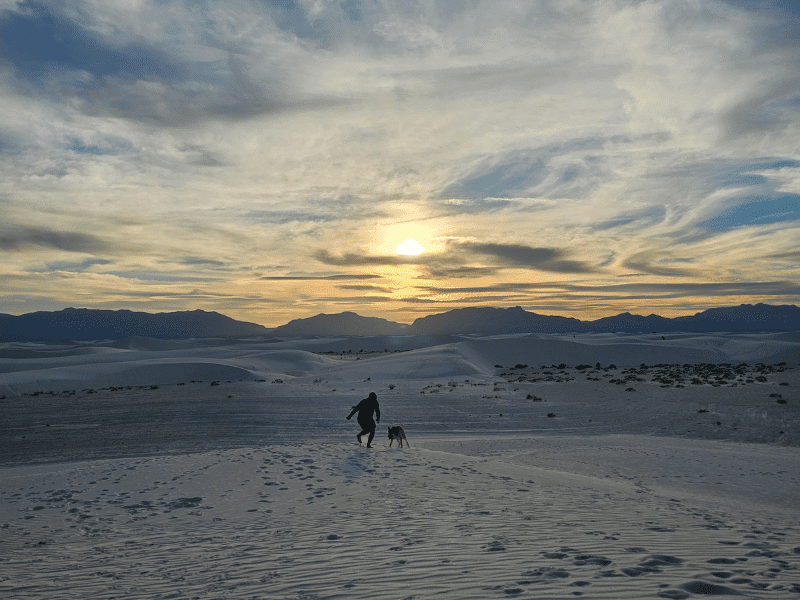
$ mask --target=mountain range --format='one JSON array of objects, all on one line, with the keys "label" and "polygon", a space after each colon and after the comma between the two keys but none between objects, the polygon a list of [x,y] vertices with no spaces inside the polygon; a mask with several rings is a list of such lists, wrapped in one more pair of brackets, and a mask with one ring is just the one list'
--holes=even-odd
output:
[{"label": "mountain range", "polygon": [[69,308],[53,312],[43,311],[14,316],[0,313],[0,341],[42,341],[122,339],[133,337],[143,337],[165,339],[207,338],[212,337],[244,337],[268,335],[270,330],[264,326],[238,321],[218,313],[199,310],[155,314],[125,310],[101,310]]},{"label": "mountain range", "polygon": [[325,314],[295,320],[272,329],[257,324],[235,320],[219,313],[199,310],[164,313],[154,313],[69,308],[59,311],[30,313],[18,316],[0,314],[0,341],[45,341],[119,339],[142,337],[161,339],[263,337],[361,336],[414,335],[489,335],[523,333],[608,333],[728,331],[785,331],[800,330],[800,308],[794,305],[743,304],[739,306],[713,308],[688,316],[666,318],[653,314],[646,316],[625,313],[592,321],[556,316],[548,316],[526,311],[519,307],[505,308],[477,307],[457,309],[420,318],[408,325],[373,317],[364,317],[352,312]]}]

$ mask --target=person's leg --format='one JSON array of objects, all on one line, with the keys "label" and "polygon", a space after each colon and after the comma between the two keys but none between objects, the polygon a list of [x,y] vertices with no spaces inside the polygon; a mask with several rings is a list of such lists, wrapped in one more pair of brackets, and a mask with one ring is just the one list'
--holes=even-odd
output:
[{"label": "person's leg", "polygon": [[362,430],[357,437],[360,444],[361,442],[361,437],[366,434],[370,434],[369,436],[368,447],[371,442],[375,431],[376,425],[373,419],[362,419],[358,421]]},{"label": "person's leg", "polygon": [[[357,435],[357,439],[360,444],[362,443],[362,436],[367,434],[371,432],[370,431],[362,426],[362,431],[358,434]],[[370,439],[371,441],[371,436]]]},{"label": "person's leg", "polygon": [[375,433],[375,429],[374,428],[369,431],[367,446],[367,447],[371,447],[371,443],[374,437]]}]

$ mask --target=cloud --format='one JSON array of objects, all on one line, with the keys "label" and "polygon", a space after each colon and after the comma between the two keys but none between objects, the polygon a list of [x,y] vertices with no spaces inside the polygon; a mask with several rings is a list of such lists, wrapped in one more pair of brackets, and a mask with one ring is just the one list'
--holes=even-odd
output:
[{"label": "cloud", "polygon": [[[326,223],[347,218],[346,213],[350,211],[346,207],[339,210],[333,210],[323,213],[310,210],[266,210],[248,211],[242,215],[242,218],[265,224],[316,223]],[[317,208],[324,208],[324,203],[323,206]]]},{"label": "cloud", "polygon": [[327,265],[344,267],[361,266],[384,266],[389,265],[412,264],[421,262],[422,258],[414,257],[382,256],[351,253],[346,253],[341,256],[335,256],[326,250],[318,250],[312,253],[313,258],[322,263]]},{"label": "cloud", "polygon": [[94,258],[90,258],[79,262],[71,262],[67,261],[51,262],[46,264],[44,268],[48,271],[59,271],[82,272],[86,271],[95,266],[104,266],[112,263],[112,261]]},{"label": "cloud", "polygon": [[[608,143],[618,144],[624,142],[625,138],[619,137],[609,138],[579,138],[535,148],[512,150],[483,159],[468,172],[441,192],[441,198],[463,198],[475,200],[490,198],[537,197],[564,196],[564,187],[573,188],[579,179],[594,179],[603,166],[598,156],[591,156]],[[588,191],[584,184],[581,189]]]},{"label": "cloud", "polygon": [[691,190],[696,198],[706,197],[719,190],[732,189],[737,190],[746,189],[751,191],[756,190],[765,195],[773,193],[777,187],[775,181],[769,176],[783,169],[800,167],[800,161],[792,158],[767,155],[766,156],[741,158],[688,156],[684,164],[675,164],[666,169],[656,168],[648,175],[662,188],[668,185],[677,186],[681,192]]},{"label": "cloud", "polygon": [[378,286],[362,285],[341,285],[337,288],[344,290],[363,292],[372,292],[386,294],[388,297],[393,291],[387,288]]},{"label": "cloud", "polygon": [[0,250],[9,251],[21,250],[28,246],[38,246],[71,252],[86,253],[93,253],[109,249],[109,245],[98,237],[84,233],[72,232],[62,232],[41,228],[24,228],[17,230],[0,232]]},{"label": "cloud", "polygon": [[107,273],[123,279],[145,282],[165,282],[169,283],[192,282],[212,282],[219,280],[215,277],[192,276],[181,274],[175,274],[167,272],[160,272],[145,270],[132,270],[125,271],[115,271]]},{"label": "cloud", "polygon": [[796,261],[800,264],[800,250],[790,250],[790,251],[771,254],[767,255],[767,258],[773,259],[786,260],[792,260]]},{"label": "cloud", "polygon": [[593,228],[598,231],[614,229],[634,224],[638,227],[651,227],[663,222],[666,218],[667,214],[666,206],[661,205],[647,207],[634,211],[619,213],[612,217],[600,222],[594,223]]},{"label": "cloud", "polygon": [[[724,140],[728,142],[744,136],[763,138],[770,132],[780,133],[792,126],[797,109],[798,93],[800,86],[800,78],[793,74],[788,74],[785,79],[753,92],[723,113],[720,119],[723,129]],[[795,67],[800,65],[796,62]]]},{"label": "cloud", "polygon": [[9,154],[18,152],[22,145],[21,142],[20,137],[14,134],[0,130],[0,154],[9,153]]},{"label": "cloud", "polygon": [[664,258],[659,261],[653,258],[653,252],[641,252],[633,255],[622,261],[622,266],[643,273],[665,277],[693,277],[699,275],[696,270],[674,267],[663,264]]},{"label": "cloud", "polygon": [[[20,92],[28,95],[45,96],[57,103],[67,101],[86,115],[95,117],[112,116],[134,121],[172,127],[213,119],[237,121],[288,110],[302,110],[340,103],[335,96],[305,93],[296,86],[297,68],[293,68],[291,57],[298,58],[304,53],[302,46],[272,42],[262,47],[256,37],[245,40],[225,28],[239,19],[262,21],[283,11],[258,10],[256,4],[249,7],[254,14],[229,12],[227,23],[212,11],[205,16],[173,6],[171,11],[160,15],[155,7],[147,7],[153,18],[164,18],[165,22],[150,29],[173,27],[183,33],[183,42],[205,50],[199,53],[181,52],[165,34],[148,38],[109,23],[109,18],[119,17],[111,5],[97,10],[79,4],[69,11],[39,2],[25,2],[16,9],[0,13],[0,56],[13,67]],[[248,11],[247,4],[237,9]]]},{"label": "cloud", "polygon": [[[209,120],[240,121],[285,111],[305,109],[336,102],[336,100],[319,98],[293,99],[289,90],[282,91],[279,85],[272,86],[259,82],[249,75],[251,69],[243,64],[244,59],[232,54],[209,71],[199,70],[197,74],[190,73],[180,79],[129,79],[111,75],[95,82],[88,94],[75,85],[71,91],[82,113],[92,117],[112,116],[143,123],[169,127],[178,127]],[[209,89],[206,94],[197,94],[194,90],[199,87]]]},{"label": "cloud", "polygon": [[193,257],[185,257],[179,261],[181,264],[189,266],[205,266],[213,268],[225,267],[226,263],[222,261],[209,258],[201,257]]},{"label": "cloud", "polygon": [[441,294],[445,293],[454,294],[472,294],[478,296],[482,294],[504,294],[526,292],[542,289],[565,289],[565,284],[551,284],[507,282],[501,282],[484,285],[474,286],[417,286],[416,289],[431,294]]},{"label": "cloud", "polygon": [[[421,265],[429,276],[469,277],[490,275],[496,272],[498,268],[518,268],[567,273],[589,273],[597,271],[590,264],[568,258],[570,253],[564,250],[549,248],[535,248],[523,245],[467,242],[455,242],[448,245],[448,251],[442,254],[425,254],[413,256],[387,256],[347,253],[336,257],[326,250],[318,250],[312,254],[315,259],[327,265],[345,267],[374,266],[394,266],[408,264]],[[477,266],[468,264],[479,257],[495,259],[496,263],[492,265]]]},{"label": "cloud", "polygon": [[309,275],[287,276],[263,276],[259,278],[260,280],[271,281],[320,281],[318,280],[333,281],[359,280],[382,279],[381,275],[365,274],[338,274],[336,275],[323,275],[317,276]]},{"label": "cloud", "polygon": [[445,280],[466,278],[471,279],[487,277],[496,275],[500,269],[493,267],[480,267],[457,264],[457,261],[439,260],[441,261],[432,261],[426,265],[427,274],[428,278]]},{"label": "cloud", "polygon": [[[748,282],[702,282],[672,283],[668,282],[609,284],[604,283],[590,284],[577,284],[558,282],[524,283],[503,282],[480,286],[426,286],[417,288],[435,297],[442,296],[451,296],[452,300],[463,301],[462,295],[470,295],[478,302],[489,295],[493,298],[502,297],[521,299],[528,298],[542,299],[551,298],[566,298],[573,301],[603,300],[611,304],[623,299],[651,299],[719,297],[745,297],[750,296],[784,298],[796,297],[800,292],[800,284],[790,281],[750,281]],[[417,298],[417,301],[425,301],[425,298]]]},{"label": "cloud", "polygon": [[[523,204],[521,200],[515,199],[482,198],[476,199],[454,198],[442,196],[437,204],[437,208],[440,213],[446,215],[462,215],[466,214],[475,215],[498,213],[510,209],[520,208]],[[526,207],[535,210],[535,207],[530,207],[526,202]]]},{"label": "cloud", "polygon": [[564,273],[592,273],[598,270],[587,262],[569,259],[571,252],[561,249],[542,247],[533,247],[517,244],[509,244],[462,242],[455,244],[455,248],[466,251],[474,255],[488,256],[499,260],[499,265],[510,268],[522,268]]}]

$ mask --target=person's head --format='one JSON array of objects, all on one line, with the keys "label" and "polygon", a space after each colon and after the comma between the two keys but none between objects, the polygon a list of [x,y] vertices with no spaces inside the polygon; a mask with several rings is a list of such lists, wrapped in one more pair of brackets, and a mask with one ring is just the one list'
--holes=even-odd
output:
[{"label": "person's head", "polygon": [[371,392],[368,397],[368,398],[372,400],[376,400],[377,398],[377,396],[375,392]]}]

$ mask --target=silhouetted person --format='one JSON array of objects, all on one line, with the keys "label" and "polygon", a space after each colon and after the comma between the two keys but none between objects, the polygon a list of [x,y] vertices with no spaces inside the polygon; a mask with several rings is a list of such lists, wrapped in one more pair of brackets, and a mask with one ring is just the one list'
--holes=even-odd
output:
[{"label": "silhouetted person", "polygon": [[368,397],[360,401],[357,405],[353,407],[353,411],[347,416],[348,421],[354,414],[358,413],[357,421],[363,430],[356,437],[360,444],[362,435],[368,434],[367,448],[371,448],[371,442],[375,434],[376,423],[373,419],[373,413],[375,413],[378,424],[380,421],[380,408],[377,399],[377,395],[372,391]]}]

